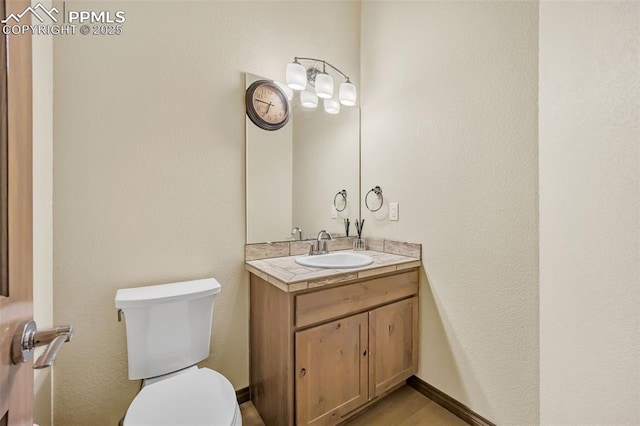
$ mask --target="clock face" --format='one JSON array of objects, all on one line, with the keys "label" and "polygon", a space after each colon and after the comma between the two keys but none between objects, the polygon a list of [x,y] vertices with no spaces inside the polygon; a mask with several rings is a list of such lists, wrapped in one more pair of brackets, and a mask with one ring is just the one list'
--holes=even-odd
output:
[{"label": "clock face", "polygon": [[288,122],[290,114],[290,105],[286,95],[281,88],[271,81],[267,80],[260,80],[251,84],[247,90],[246,99],[247,114],[252,121],[258,126],[266,130],[276,130],[283,127]]}]

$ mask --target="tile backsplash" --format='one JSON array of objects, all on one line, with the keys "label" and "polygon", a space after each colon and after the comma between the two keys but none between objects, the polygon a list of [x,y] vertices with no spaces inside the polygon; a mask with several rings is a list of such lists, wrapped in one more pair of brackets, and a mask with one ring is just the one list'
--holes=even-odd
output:
[{"label": "tile backsplash", "polygon": [[[310,240],[305,240],[301,241],[290,241],[267,243],[258,243],[245,245],[245,261],[297,255],[303,255],[309,253]],[[378,238],[366,238],[367,249],[380,252],[400,255],[414,258],[421,259],[421,244],[396,241]],[[347,250],[353,248],[353,241],[355,237],[339,237],[328,242],[330,251],[343,250]]]}]

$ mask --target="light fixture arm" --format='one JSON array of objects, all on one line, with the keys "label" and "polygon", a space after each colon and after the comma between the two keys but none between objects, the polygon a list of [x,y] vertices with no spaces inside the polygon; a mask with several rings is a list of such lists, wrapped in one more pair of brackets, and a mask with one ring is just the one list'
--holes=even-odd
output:
[{"label": "light fixture arm", "polygon": [[[292,89],[301,91],[301,101],[305,107],[313,107],[317,106],[317,101],[313,102],[309,96],[324,98],[324,102],[325,112],[332,114],[337,114],[340,109],[340,105],[353,106],[356,104],[357,94],[356,86],[350,80],[349,76],[333,65],[325,60],[311,57],[301,57],[295,56],[293,63],[287,64],[286,73],[286,77],[287,85]],[[339,85],[339,94],[338,99],[333,99],[334,89],[334,82],[332,76],[327,73],[327,67],[331,68],[340,76],[346,80]],[[305,91],[308,85],[315,86],[315,94],[309,95],[310,91]],[[299,61],[305,61],[312,62],[310,67],[301,64]],[[309,99],[303,100],[303,97]]]},{"label": "light fixture arm", "polygon": [[326,66],[328,66],[345,78],[347,82],[350,82],[349,76],[348,76],[333,65],[328,62],[327,61],[315,58],[305,57],[294,57],[294,63],[300,60],[312,61],[318,63],[316,62],[321,62],[323,65],[323,72],[326,72]]}]

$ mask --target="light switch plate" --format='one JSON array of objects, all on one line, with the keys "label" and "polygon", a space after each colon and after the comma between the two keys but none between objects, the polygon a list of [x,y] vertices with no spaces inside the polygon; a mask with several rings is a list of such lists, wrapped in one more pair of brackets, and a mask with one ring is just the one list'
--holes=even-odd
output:
[{"label": "light switch plate", "polygon": [[389,204],[389,220],[392,221],[398,221],[399,219],[399,203],[395,202]]}]

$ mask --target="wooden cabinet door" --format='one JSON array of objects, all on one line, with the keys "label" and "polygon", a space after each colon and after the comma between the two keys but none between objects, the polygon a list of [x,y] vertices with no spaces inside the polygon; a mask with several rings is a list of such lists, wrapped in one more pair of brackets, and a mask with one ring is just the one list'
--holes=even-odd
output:
[{"label": "wooden cabinet door", "polygon": [[295,333],[295,355],[296,413],[297,425],[333,425],[341,421],[342,416],[368,401],[368,358],[367,354],[368,342],[368,313],[363,313]]},{"label": "wooden cabinet door", "polygon": [[417,296],[409,299],[390,304],[373,310],[369,312],[370,375],[369,380],[369,399],[373,399],[403,381],[417,372],[418,346],[418,309]]}]

